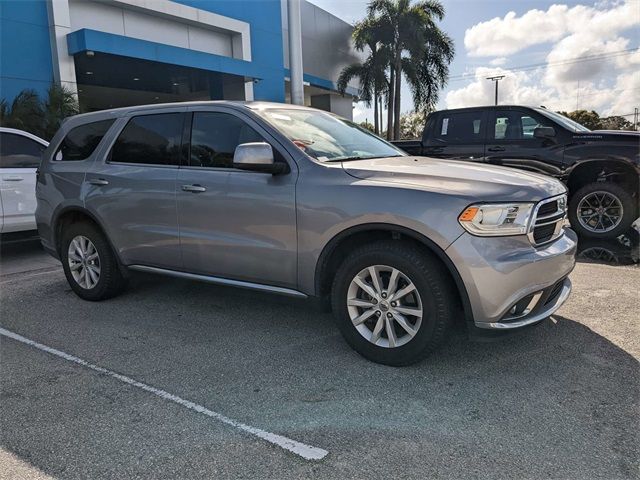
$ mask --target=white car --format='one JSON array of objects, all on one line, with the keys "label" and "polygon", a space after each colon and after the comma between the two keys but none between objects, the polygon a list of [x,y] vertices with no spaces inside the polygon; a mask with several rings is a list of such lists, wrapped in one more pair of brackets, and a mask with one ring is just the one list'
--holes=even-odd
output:
[{"label": "white car", "polygon": [[35,230],[36,226],[34,214],[36,207],[35,187],[36,183],[36,171],[39,166],[42,153],[48,145],[46,141],[30,133],[15,129],[0,127],[0,233],[7,233],[20,231]]}]

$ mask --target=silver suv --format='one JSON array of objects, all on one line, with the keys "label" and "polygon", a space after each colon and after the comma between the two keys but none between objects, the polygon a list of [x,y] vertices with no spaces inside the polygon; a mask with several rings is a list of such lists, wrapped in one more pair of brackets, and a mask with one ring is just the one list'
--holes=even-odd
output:
[{"label": "silver suv", "polygon": [[517,329],[541,321],[556,311],[569,296],[577,236],[565,226],[566,190],[559,180],[511,169],[411,156],[346,120],[311,108],[263,103],[199,102],[126,108],[74,116],[65,122],[46,150],[38,177],[36,219],[44,248],[61,261],[70,286],[82,299],[96,301],[112,297],[123,289],[130,269],[302,297],[329,298],[340,330],[352,348],[373,361],[402,366],[419,360],[442,343],[453,320],[464,317],[472,333]]}]

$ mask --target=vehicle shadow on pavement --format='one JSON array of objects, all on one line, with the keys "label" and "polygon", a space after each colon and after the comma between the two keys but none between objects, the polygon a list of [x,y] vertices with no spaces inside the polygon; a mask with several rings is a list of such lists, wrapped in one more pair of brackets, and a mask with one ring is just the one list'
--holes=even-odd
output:
[{"label": "vehicle shadow on pavement", "polygon": [[[47,474],[69,478],[117,477],[123,471],[127,477],[184,478],[219,478],[328,478],[404,476],[408,478],[634,478],[638,472],[639,449],[637,419],[640,378],[637,359],[575,319],[557,316],[530,330],[494,343],[473,343],[457,328],[446,345],[419,364],[399,369],[373,364],[352,351],[340,337],[329,313],[320,313],[303,302],[233,289],[144,275],[135,275],[127,294],[96,305],[59,292],[69,290],[60,274],[54,279],[38,278],[47,287],[12,285],[3,293],[4,327],[205,406],[238,420],[329,450],[329,456],[315,466],[226,429],[190,412],[176,412],[176,407],[157,401],[94,374],[32,352],[3,340],[2,445]],[[22,310],[19,296],[35,290],[50,305],[45,327],[39,312]]]}]

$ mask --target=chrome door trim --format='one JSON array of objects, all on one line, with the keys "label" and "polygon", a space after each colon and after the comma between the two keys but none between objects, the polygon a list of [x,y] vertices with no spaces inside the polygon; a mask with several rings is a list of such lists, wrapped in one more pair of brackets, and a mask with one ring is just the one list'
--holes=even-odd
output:
[{"label": "chrome door trim", "polygon": [[286,288],[236,280],[219,277],[196,274],[154,267],[143,265],[129,265],[128,268],[133,270],[151,273],[156,273],[186,279],[206,282],[219,285],[230,286],[272,293],[299,298],[307,298],[307,295],[296,290]]}]

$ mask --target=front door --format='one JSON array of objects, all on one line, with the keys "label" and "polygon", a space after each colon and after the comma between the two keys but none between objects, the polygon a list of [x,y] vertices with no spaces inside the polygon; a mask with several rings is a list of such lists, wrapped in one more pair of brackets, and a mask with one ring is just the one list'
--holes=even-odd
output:
[{"label": "front door", "polygon": [[485,133],[486,114],[483,110],[475,109],[474,110],[462,111],[441,112],[436,119],[429,135],[424,144],[424,155],[429,157],[442,158],[480,162],[484,161]]},{"label": "front door", "polygon": [[543,126],[555,127],[551,121],[532,111],[515,108],[496,109],[492,115],[488,131],[486,149],[487,162],[498,165],[513,167],[544,174],[557,176],[562,173],[564,146],[553,138],[535,138],[534,133],[535,128]]},{"label": "front door", "polygon": [[[189,272],[237,280],[292,288],[296,287],[297,254],[295,188],[297,169],[294,162],[285,160],[286,152],[253,120],[230,109],[208,108],[193,111],[189,158],[188,165],[181,167],[177,183],[178,215],[184,268]],[[281,176],[233,169],[233,157],[235,149],[240,143],[265,142],[272,144],[276,161],[288,162],[291,171]]]}]

